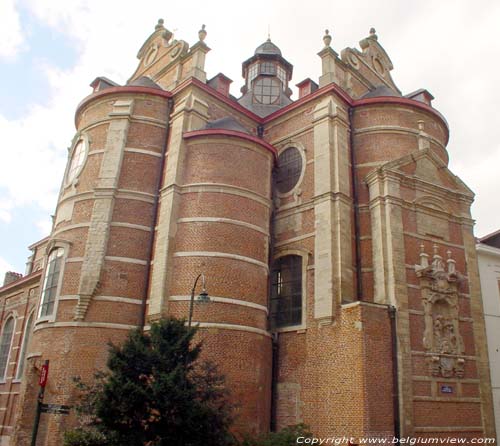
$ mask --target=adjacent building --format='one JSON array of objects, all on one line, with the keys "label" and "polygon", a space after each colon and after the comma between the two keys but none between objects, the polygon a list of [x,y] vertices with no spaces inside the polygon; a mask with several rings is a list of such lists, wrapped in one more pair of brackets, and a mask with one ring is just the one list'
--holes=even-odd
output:
[{"label": "adjacent building", "polygon": [[481,284],[489,357],[495,419],[497,435],[500,430],[500,230],[478,239],[477,251]]},{"label": "adjacent building", "polygon": [[[206,357],[218,363],[239,406],[234,431],[263,432],[305,422],[318,437],[493,437],[495,431],[480,283],[470,207],[474,193],[448,169],[448,126],[444,117],[432,106],[432,95],[423,89],[404,95],[391,79],[392,63],[373,30],[357,47],[335,52],[327,30],[318,54],[323,64],[319,79],[298,82],[298,98],[291,98],[293,66],[269,38],[242,65],[243,87],[239,99],[230,94],[231,79],[221,73],[207,80],[205,65],[207,32],[203,26],[194,45],[174,38],[161,19],[138,52],[139,66],[125,86],[99,76],[92,83],[93,92],[78,105],[75,116],[76,131],[69,153],[50,236],[33,246],[27,274],[1,287],[0,408],[2,444],[26,445],[30,442],[40,370],[45,359],[51,361],[45,402],[72,406],[76,393],[71,377],[91,378],[95,370],[105,366],[108,342],[120,343],[132,327],[144,327],[165,315],[187,317],[193,280],[203,272],[211,303],[194,306],[193,322],[199,325]],[[76,422],[74,413],[41,415],[39,445],[59,445],[62,433]]]}]

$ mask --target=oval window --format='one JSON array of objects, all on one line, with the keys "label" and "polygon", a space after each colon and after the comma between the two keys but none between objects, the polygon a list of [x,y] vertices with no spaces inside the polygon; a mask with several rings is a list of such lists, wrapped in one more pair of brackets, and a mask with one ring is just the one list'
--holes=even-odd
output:
[{"label": "oval window", "polygon": [[300,178],[302,170],[302,157],[299,150],[295,147],[290,147],[283,151],[278,158],[278,166],[276,182],[276,187],[280,193],[286,193],[292,190],[297,184]]},{"label": "oval window", "polygon": [[280,90],[280,82],[276,78],[270,77],[263,77],[254,82],[254,94],[257,101],[263,104],[271,104],[275,102],[279,98]]},{"label": "oval window", "polygon": [[71,183],[75,179],[81,168],[83,164],[85,158],[86,150],[86,145],[84,140],[79,140],[74,149],[67,175],[67,183]]}]

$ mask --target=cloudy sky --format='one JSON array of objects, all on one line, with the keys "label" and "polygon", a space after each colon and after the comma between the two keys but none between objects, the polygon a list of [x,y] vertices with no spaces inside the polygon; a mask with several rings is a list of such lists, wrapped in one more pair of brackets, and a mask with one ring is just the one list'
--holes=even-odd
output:
[{"label": "cloudy sky", "polygon": [[136,54],[160,17],[165,19],[165,26],[175,32],[175,37],[195,44],[201,24],[206,24],[208,35],[205,42],[213,49],[207,56],[206,70],[209,78],[221,71],[233,80],[232,93],[238,96],[241,85],[241,62],[253,54],[254,49],[266,39],[269,27],[271,37],[294,67],[293,85],[307,77],[317,80],[320,74],[320,59],[316,54],[322,47],[322,37],[327,27],[333,35],[332,47],[338,51],[348,46],[355,47],[373,26],[394,64],[393,77],[404,94],[425,87],[435,96],[434,106],[445,115],[450,125],[450,168],[477,193],[472,215],[477,220],[476,235],[481,236],[500,228],[499,200],[500,190],[500,138],[496,135],[500,128],[500,89],[498,85],[500,62],[500,2],[496,0],[361,0],[321,0],[312,2],[257,0],[243,2],[227,1],[168,1],[145,0],[138,2],[107,0],[0,0],[0,282],[6,270],[24,271],[28,245],[48,234],[69,145],[75,131],[73,121],[75,107],[81,99],[90,93],[89,83],[101,74],[123,85],[137,65]]}]

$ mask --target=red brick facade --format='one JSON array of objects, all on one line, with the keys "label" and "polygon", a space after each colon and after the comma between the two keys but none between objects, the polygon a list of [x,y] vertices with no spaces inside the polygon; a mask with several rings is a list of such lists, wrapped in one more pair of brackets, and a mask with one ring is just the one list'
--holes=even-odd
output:
[{"label": "red brick facade", "polygon": [[[204,75],[205,30],[194,46],[171,40],[161,22],[140,50],[140,65],[126,87],[96,81],[94,92],[77,107],[76,131],[50,237],[33,247],[30,274],[0,289],[1,327],[13,316],[15,325],[4,382],[0,383],[1,444],[27,445],[31,436],[38,377],[43,360],[50,359],[50,373],[45,402],[72,405],[75,397],[74,376],[90,379],[94,371],[105,366],[108,342],[119,343],[132,327],[143,327],[162,316],[188,317],[190,290],[198,273],[204,273],[211,303],[194,305],[193,323],[199,324],[204,356],[218,362],[238,406],[234,431],[255,433],[305,422],[318,437],[493,436],[492,405],[470,209],[473,193],[447,169],[448,127],[443,117],[426,102],[402,96],[389,75],[393,66],[374,33],[360,42],[362,51],[347,48],[339,58],[326,37],[319,88],[309,88],[293,103],[282,93],[283,106],[269,113],[238,102]],[[277,313],[269,299],[289,286],[275,261],[293,256],[299,269],[294,273],[296,322],[272,325]],[[38,445],[60,445],[62,433],[76,423],[73,411],[68,415],[42,415]],[[300,167],[295,186],[283,193],[277,189],[281,153],[295,147]],[[44,314],[39,305],[47,299],[45,277],[50,273],[49,255],[59,248],[62,255],[53,309]],[[85,145],[85,156],[71,179],[76,145]],[[268,57],[292,71],[277,51]],[[24,330],[32,311],[35,319],[29,335]],[[24,374],[17,378],[16,371],[24,360]],[[24,337],[30,341],[21,355]]]}]

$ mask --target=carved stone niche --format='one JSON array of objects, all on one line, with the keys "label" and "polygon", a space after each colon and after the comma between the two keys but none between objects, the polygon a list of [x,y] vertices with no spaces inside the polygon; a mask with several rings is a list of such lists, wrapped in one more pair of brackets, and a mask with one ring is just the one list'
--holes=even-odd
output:
[{"label": "carved stone niche", "polygon": [[423,244],[421,246],[420,265],[415,265],[415,271],[420,280],[425,324],[423,343],[427,356],[430,372],[433,376],[446,378],[453,377],[462,378],[464,374],[464,344],[459,332],[458,309],[458,286],[463,277],[456,270],[456,263],[451,257],[451,251],[447,252],[446,268],[442,257],[438,253],[437,245],[434,245],[434,255],[429,265],[429,255],[425,253]]}]

